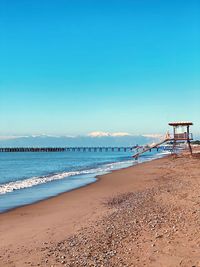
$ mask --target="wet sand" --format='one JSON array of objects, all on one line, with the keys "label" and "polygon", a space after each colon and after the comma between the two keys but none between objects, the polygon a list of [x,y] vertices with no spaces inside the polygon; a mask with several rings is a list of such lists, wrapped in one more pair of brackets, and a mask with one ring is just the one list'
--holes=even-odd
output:
[{"label": "wet sand", "polygon": [[161,267],[180,266],[185,267],[200,266],[200,157],[190,158],[188,154],[177,157],[169,157],[144,163],[108,174],[100,177],[96,183],[87,186],[32,205],[19,208],[0,215],[0,266],[18,266],[101,266],[138,266]]}]

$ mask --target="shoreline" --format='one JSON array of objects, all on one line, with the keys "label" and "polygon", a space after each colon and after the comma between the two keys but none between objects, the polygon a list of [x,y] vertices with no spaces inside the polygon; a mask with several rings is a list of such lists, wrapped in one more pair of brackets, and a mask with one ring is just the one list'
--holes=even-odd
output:
[{"label": "shoreline", "polygon": [[60,195],[68,193],[73,191],[76,190],[89,186],[94,183],[97,183],[100,178],[101,180],[101,176],[108,175],[106,174],[114,173],[116,171],[122,170],[136,166],[144,163],[153,161],[167,157],[171,156],[168,154],[166,154],[161,157],[157,158],[153,158],[147,161],[136,163],[138,164],[134,164],[134,163],[130,166],[112,170],[104,174],[98,174],[94,176],[95,181],[92,181],[81,186],[70,189],[67,191],[63,191],[65,192],[58,193],[52,196],[41,199],[42,200],[35,201],[31,203],[19,206],[13,207],[14,208],[9,208],[6,210],[1,212],[0,210],[0,215],[6,213],[8,213],[17,209],[18,209],[29,206],[40,203],[40,202],[49,200],[50,199],[55,197],[59,197]]},{"label": "shoreline", "polygon": [[[116,213],[118,217],[111,221],[115,224],[114,229],[118,229],[118,224],[121,225],[119,229],[127,229],[122,223],[125,217],[127,223],[134,218],[142,222],[143,219],[137,219],[137,216],[160,216],[154,208],[162,203],[167,211],[168,202],[175,205],[175,211],[183,200],[198,190],[197,185],[184,188],[184,183],[197,181],[199,159],[190,159],[189,157],[181,156],[174,160],[172,156],[165,157],[135,165],[124,169],[116,170],[110,173],[98,177],[96,182],[72,191],[64,193],[40,202],[28,205],[0,214],[0,233],[1,237],[0,254],[0,266],[4,267],[43,266],[82,266],[79,261],[79,265],[74,264],[70,265],[73,260],[73,258],[67,249],[69,240],[78,240],[84,236],[84,240],[95,239],[88,242],[95,245],[98,253],[97,257],[102,256],[101,245],[108,237],[102,235],[104,231],[103,227],[109,227],[110,220]],[[135,242],[135,238],[130,240],[130,247],[137,245],[144,247],[142,249],[148,251],[145,244],[149,244],[150,248],[153,241],[148,240],[145,233],[149,231],[144,221],[141,230],[137,229],[137,231],[145,241],[141,243]],[[135,197],[144,205],[139,215],[135,212],[130,219],[127,214],[126,201],[128,201],[129,205],[134,205]],[[72,249],[77,257],[77,262],[82,256],[77,252],[86,249],[85,244],[82,248],[81,241],[73,246],[76,251]],[[132,262],[138,257],[138,264],[126,266],[143,266],[144,255],[134,255],[134,257],[130,257]],[[66,265],[61,262],[60,246],[66,247],[65,258]],[[119,266],[118,257],[113,256],[113,259],[109,258],[109,266]],[[116,247],[117,255],[122,255],[123,260],[126,260],[126,254]],[[147,266],[185,266],[189,265],[167,265],[165,261],[165,265],[157,264],[152,265],[148,263]],[[191,194],[184,193],[184,190],[192,190]],[[126,239],[119,239],[124,242],[123,246],[126,247]],[[151,197],[156,197],[151,205]],[[157,206],[153,205],[158,198],[158,202]],[[174,198],[180,195],[180,201]],[[140,253],[135,247],[134,252]],[[174,195],[173,190],[179,190]],[[141,214],[146,210],[146,215]],[[180,242],[185,242],[183,237]],[[190,218],[190,224],[194,221]],[[88,255],[94,255],[91,251]],[[89,262],[94,258],[88,258]],[[158,194],[154,196],[154,191]],[[169,202],[172,197],[173,202]],[[113,236],[111,240],[116,240]],[[162,238],[158,238],[160,243]],[[150,210],[147,209],[150,204]],[[194,228],[190,229],[195,232]]]}]

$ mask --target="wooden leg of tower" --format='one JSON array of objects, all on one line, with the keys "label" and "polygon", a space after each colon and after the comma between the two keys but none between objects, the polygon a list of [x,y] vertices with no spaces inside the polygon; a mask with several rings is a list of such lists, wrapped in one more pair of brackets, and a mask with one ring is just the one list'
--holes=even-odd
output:
[{"label": "wooden leg of tower", "polygon": [[192,154],[192,149],[190,141],[188,141],[188,145],[191,156]]},{"label": "wooden leg of tower", "polygon": [[176,140],[174,140],[172,150],[172,154],[175,154],[176,150]]}]

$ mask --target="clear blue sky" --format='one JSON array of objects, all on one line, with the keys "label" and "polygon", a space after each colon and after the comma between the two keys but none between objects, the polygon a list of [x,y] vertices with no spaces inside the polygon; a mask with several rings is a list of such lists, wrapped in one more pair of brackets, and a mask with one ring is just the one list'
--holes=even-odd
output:
[{"label": "clear blue sky", "polygon": [[199,132],[200,120],[200,0],[162,0],[158,1],[140,0],[78,0],[47,0],[0,0],[0,135],[16,134],[16,135],[45,133],[50,134],[84,134],[94,130],[115,132],[120,131],[135,133],[144,133],[165,132],[168,121],[179,120],[192,120],[195,124],[194,131]]}]

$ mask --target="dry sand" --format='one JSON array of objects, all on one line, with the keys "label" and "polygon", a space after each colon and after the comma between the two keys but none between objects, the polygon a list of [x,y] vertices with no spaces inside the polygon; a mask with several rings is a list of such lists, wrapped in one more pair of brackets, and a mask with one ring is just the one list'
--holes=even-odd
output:
[{"label": "dry sand", "polygon": [[78,266],[123,266],[174,267],[178,266],[185,267],[200,266],[200,157],[190,158],[187,154],[177,157],[170,157],[156,160],[118,171],[100,177],[98,182],[90,185],[29,206],[22,207],[0,215],[0,266],[4,267],[11,266],[21,267],[26,266]]}]

